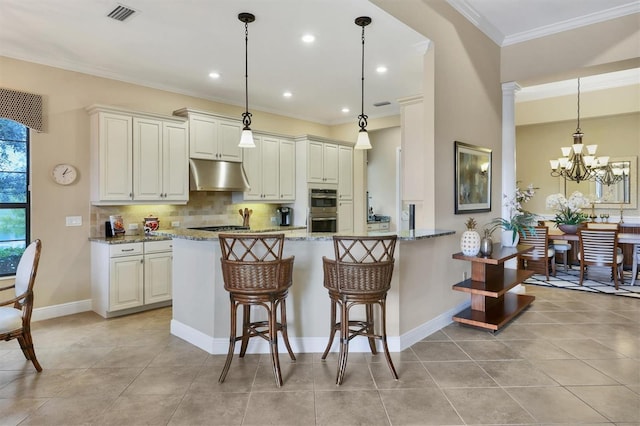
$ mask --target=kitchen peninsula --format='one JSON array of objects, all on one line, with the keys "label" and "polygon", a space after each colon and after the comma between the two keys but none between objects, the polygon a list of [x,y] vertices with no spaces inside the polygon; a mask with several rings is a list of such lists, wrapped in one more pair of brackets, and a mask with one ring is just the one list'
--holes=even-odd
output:
[{"label": "kitchen peninsula", "polygon": [[[227,354],[229,339],[229,296],[224,288],[220,265],[220,250],[217,233],[185,229],[158,230],[156,234],[173,238],[173,317],[171,323],[171,333],[212,354]],[[395,255],[396,261],[391,287],[387,300],[387,332],[391,351],[400,351],[449,323],[453,312],[460,309],[462,305],[443,307],[444,312],[434,315],[424,308],[426,300],[436,300],[441,291],[450,291],[450,283],[429,280],[429,266],[446,265],[451,255],[439,249],[438,240],[453,237],[454,231],[429,230],[401,231]],[[309,234],[305,229],[285,231],[284,257],[295,256],[292,287],[287,300],[287,318],[289,337],[295,353],[321,352],[325,347],[329,332],[330,301],[323,283],[322,256],[334,257],[332,234]],[[269,353],[267,343],[249,342],[248,353]],[[366,339],[355,340],[349,348],[354,351],[369,351]],[[265,310],[255,307],[255,317],[266,319]],[[372,232],[368,235],[380,235]]]}]

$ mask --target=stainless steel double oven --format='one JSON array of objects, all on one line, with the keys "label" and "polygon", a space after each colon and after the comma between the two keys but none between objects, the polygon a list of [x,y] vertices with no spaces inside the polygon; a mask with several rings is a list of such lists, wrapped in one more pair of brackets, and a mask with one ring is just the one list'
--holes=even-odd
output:
[{"label": "stainless steel double oven", "polygon": [[314,233],[314,232],[333,233],[337,232],[337,222],[338,218],[337,205],[337,189],[309,188],[309,208],[308,231]]}]

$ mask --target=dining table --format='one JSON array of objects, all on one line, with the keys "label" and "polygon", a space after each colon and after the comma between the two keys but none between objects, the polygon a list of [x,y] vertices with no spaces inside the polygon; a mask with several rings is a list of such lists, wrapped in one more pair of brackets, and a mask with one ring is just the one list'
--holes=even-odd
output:
[{"label": "dining table", "polygon": [[[638,259],[640,256],[640,234],[630,233],[618,233],[618,244],[633,244],[632,274],[632,278],[630,284],[631,286],[635,285],[636,278],[638,270]],[[549,229],[549,239],[571,241],[579,241],[579,234],[575,234],[563,233],[562,231],[554,229]]]}]

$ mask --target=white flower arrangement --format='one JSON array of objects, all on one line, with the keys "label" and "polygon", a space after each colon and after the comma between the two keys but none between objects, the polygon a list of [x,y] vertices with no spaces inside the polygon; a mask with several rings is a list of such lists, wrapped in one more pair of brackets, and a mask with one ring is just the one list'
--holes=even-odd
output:
[{"label": "white flower arrangement", "polygon": [[579,191],[574,191],[567,200],[562,193],[552,194],[546,198],[546,208],[552,210],[556,213],[554,220],[557,224],[579,224],[585,222],[588,218],[588,216],[580,210],[589,206],[591,201]]}]

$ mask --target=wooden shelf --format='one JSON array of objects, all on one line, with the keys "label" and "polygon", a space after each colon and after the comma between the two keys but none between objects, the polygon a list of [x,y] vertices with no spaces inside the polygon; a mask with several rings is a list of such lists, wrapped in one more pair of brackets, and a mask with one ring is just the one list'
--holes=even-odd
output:
[{"label": "wooden shelf", "polygon": [[535,273],[532,271],[522,270],[504,269],[502,280],[495,280],[490,282],[478,281],[468,279],[452,286],[453,290],[469,293],[482,295],[497,298],[501,296],[511,289],[532,276]]},{"label": "wooden shelf", "polygon": [[469,325],[497,331],[534,301],[536,297],[529,295],[507,293],[502,297],[494,300],[488,304],[484,311],[468,308],[453,316],[453,320],[457,322]]},{"label": "wooden shelf", "polygon": [[454,321],[467,325],[484,328],[496,331],[503,326],[535,300],[534,296],[510,293],[508,291],[533,275],[533,271],[513,269],[504,269],[504,263],[508,260],[514,258],[521,254],[532,250],[533,246],[521,245],[514,247],[503,247],[499,244],[494,244],[493,254],[488,257],[466,256],[461,253],[454,253],[452,258],[472,262],[471,278],[453,285],[452,290],[469,293],[471,298],[471,306],[453,317]]}]

